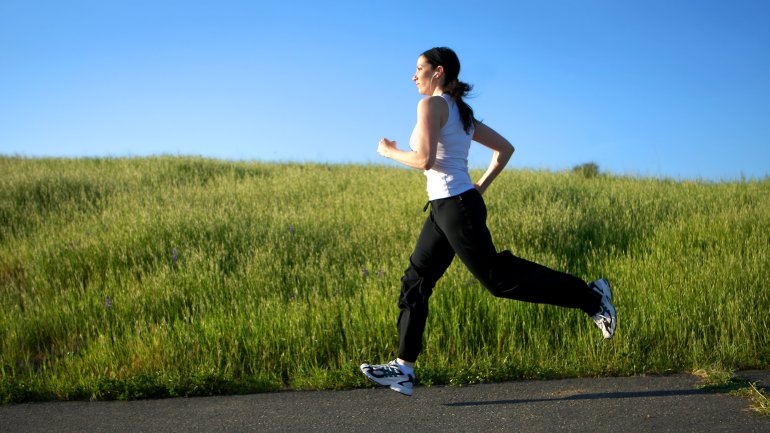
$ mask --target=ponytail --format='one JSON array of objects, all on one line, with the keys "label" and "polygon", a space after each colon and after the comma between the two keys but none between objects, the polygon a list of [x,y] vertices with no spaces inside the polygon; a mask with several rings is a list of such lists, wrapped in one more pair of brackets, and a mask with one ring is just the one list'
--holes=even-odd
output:
[{"label": "ponytail", "polygon": [[472,89],[472,85],[463,82],[456,79],[444,85],[444,91],[451,96],[457,105],[462,123],[466,134],[470,134],[477,121],[474,116],[473,110],[463,99],[463,97],[467,96]]}]

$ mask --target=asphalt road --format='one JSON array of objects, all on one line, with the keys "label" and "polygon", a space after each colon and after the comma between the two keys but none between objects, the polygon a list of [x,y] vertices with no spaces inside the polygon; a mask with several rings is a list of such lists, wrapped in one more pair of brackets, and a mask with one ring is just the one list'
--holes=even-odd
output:
[{"label": "asphalt road", "polygon": [[[116,402],[60,402],[8,405],[0,406],[0,432],[332,432],[336,433],[349,432],[589,432],[594,433],[657,432],[770,432],[770,416],[763,416],[749,410],[749,400],[720,393],[707,393],[698,389],[700,379],[691,375],[677,375],[615,378],[595,378],[513,382],[462,387],[416,387],[414,397],[406,397],[387,389],[363,389],[343,391],[283,392],[237,396]],[[740,375],[758,383],[766,389],[770,388],[770,370],[744,372]]]}]

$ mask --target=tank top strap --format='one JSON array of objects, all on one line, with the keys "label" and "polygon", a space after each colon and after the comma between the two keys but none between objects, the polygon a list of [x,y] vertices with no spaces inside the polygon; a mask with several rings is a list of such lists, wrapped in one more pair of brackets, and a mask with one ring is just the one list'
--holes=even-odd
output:
[{"label": "tank top strap", "polygon": [[445,93],[444,92],[441,96],[447,103],[449,109],[451,110],[454,104],[454,102],[451,97],[451,96]]}]

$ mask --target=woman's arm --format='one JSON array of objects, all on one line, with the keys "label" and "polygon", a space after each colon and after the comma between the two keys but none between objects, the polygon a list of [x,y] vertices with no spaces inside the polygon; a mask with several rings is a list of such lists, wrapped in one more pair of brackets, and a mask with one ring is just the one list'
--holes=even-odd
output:
[{"label": "woman's arm", "polygon": [[413,168],[425,170],[429,170],[435,162],[437,146],[441,125],[441,119],[448,117],[448,108],[442,97],[437,96],[426,98],[419,101],[417,109],[416,144],[416,149],[411,151],[405,151],[396,148],[396,142],[384,138],[380,140],[377,151],[381,155]]},{"label": "woman's arm", "polygon": [[490,185],[507,164],[515,149],[507,140],[491,128],[482,123],[476,122],[473,140],[493,150],[494,152],[492,159],[488,168],[482,177],[475,184],[477,189],[483,194]]}]

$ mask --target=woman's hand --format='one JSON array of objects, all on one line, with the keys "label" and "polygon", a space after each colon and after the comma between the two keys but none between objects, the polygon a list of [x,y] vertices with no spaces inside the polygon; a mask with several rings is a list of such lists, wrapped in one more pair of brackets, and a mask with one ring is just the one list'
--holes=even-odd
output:
[{"label": "woman's hand", "polygon": [[480,194],[483,195],[487,188],[487,185],[483,185],[479,183],[475,183],[474,186],[477,191],[479,191]]},{"label": "woman's hand", "polygon": [[445,120],[449,111],[448,105],[440,95],[419,100],[417,109],[418,117],[417,122],[410,141],[410,150],[401,150],[396,147],[396,142],[384,138],[380,140],[377,151],[381,155],[412,168],[423,170],[430,170],[435,162],[436,158],[438,139],[440,132],[442,116]]},{"label": "woman's hand", "polygon": [[386,158],[390,158],[390,154],[392,150],[396,149],[397,141],[391,141],[386,138],[382,138],[379,142],[377,150],[378,154]]}]

